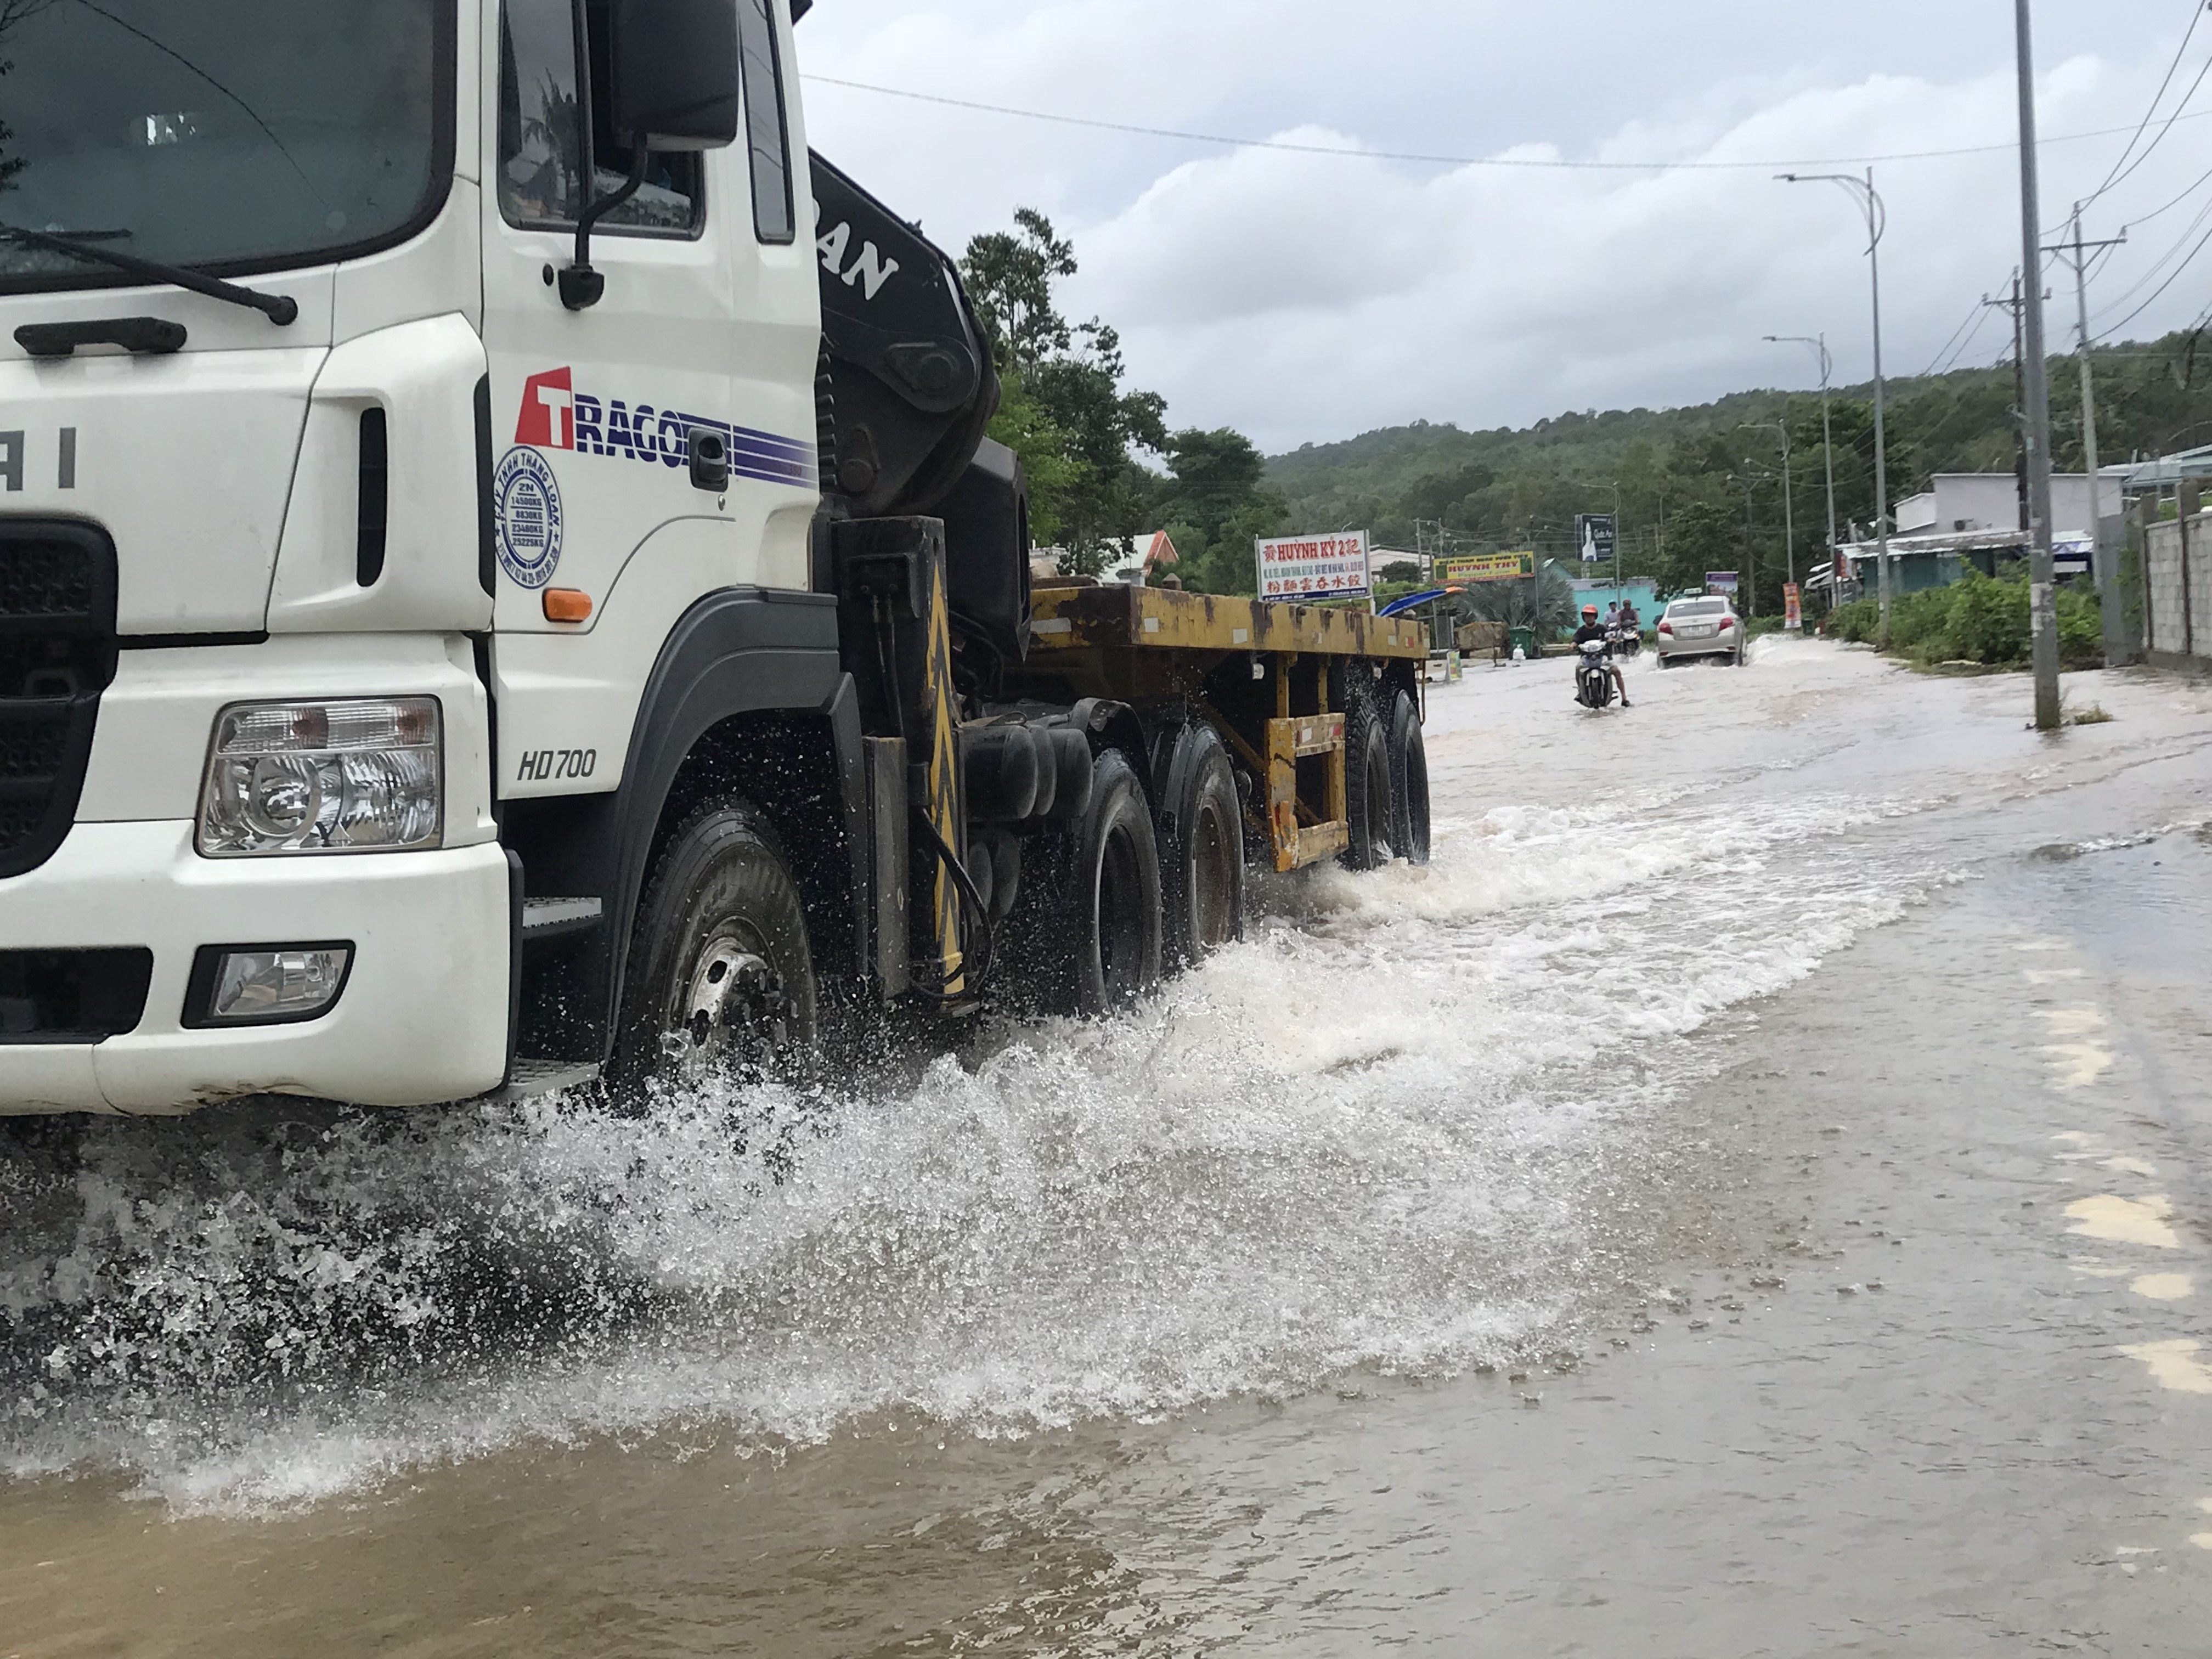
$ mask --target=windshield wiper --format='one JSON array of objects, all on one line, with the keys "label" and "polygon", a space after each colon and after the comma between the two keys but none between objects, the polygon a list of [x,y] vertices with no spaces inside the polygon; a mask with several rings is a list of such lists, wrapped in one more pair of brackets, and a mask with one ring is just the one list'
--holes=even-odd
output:
[{"label": "windshield wiper", "polygon": [[151,281],[163,282],[216,300],[260,311],[280,327],[295,322],[299,312],[298,303],[290,296],[272,295],[215,278],[187,267],[145,258],[76,237],[37,231],[0,223],[0,233],[25,243],[106,264]]}]

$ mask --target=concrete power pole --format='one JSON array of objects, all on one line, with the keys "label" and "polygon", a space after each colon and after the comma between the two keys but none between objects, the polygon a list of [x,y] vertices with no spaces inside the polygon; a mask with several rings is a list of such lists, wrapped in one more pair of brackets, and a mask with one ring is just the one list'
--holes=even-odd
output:
[{"label": "concrete power pole", "polygon": [[2062,721],[2051,515],[2050,422],[2040,264],[2039,195],[2035,116],[2030,0],[2015,0],[2023,246],[2023,372],[2027,404],[2023,411],[2028,449],[2031,623],[2036,727],[2042,731],[2057,730]]},{"label": "concrete power pole", "polygon": [[[1821,375],[1820,384],[1823,441],[1822,445],[1826,482],[1826,522],[1832,586],[1835,582],[1834,565],[1837,541],[1832,451],[1829,410],[1829,386],[1832,362],[1823,333],[1815,337],[1764,337],[1768,342],[1791,342],[1812,345],[1818,354]],[[1790,517],[1788,502],[1785,495],[1785,520]],[[1794,561],[1789,580],[1795,581]],[[1787,465],[1785,434],[1785,484]]]},{"label": "concrete power pole", "polygon": [[1739,425],[1745,429],[1774,430],[1779,435],[1781,443],[1783,498],[1784,523],[1785,580],[1793,586],[1796,581],[1794,565],[1794,514],[1790,475],[1791,447],[1786,422],[1743,422]]},{"label": "concrete power pole", "polygon": [[2011,415],[2015,431],[2015,465],[2017,527],[2026,532],[2029,527],[2025,368],[2025,355],[2022,333],[2023,305],[2021,275],[2017,270],[2014,272],[2011,297],[1992,300],[1984,295],[1982,303],[1984,307],[2008,311],[2013,331],[2013,355],[2015,371],[2015,396]]},{"label": "concrete power pole", "polygon": [[2125,235],[2094,241],[2083,240],[2080,204],[2076,203],[2071,216],[2071,240],[2048,252],[2070,257],[2076,279],[2078,343],[2085,465],[2087,476],[2094,577],[2100,598],[2106,665],[2115,667],[2132,659],[2125,635],[2124,610],[2117,578],[2118,550],[2108,544],[2103,533],[2093,372],[2086,301],[2086,253],[2124,244]]},{"label": "concrete power pole", "polygon": [[1885,388],[1882,366],[1879,276],[1879,244],[1886,230],[1886,204],[1875,187],[1873,169],[1869,167],[1863,179],[1856,175],[1783,173],[1776,176],[1784,182],[1832,182],[1845,189],[1861,208],[1867,222],[1871,294],[1874,391],[1875,517],[1875,530],[1877,544],[1880,621],[1878,643],[1886,649],[1889,642],[1892,605],[1885,419]]}]

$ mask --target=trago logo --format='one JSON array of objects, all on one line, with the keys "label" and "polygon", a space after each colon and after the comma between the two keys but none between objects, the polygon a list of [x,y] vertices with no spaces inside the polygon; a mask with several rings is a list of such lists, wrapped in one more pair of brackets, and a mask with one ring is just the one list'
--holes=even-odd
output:
[{"label": "trago logo", "polygon": [[571,368],[564,368],[529,376],[524,385],[514,444],[572,450],[575,447],[574,398]]},{"label": "trago logo", "polygon": [[600,397],[575,390],[572,368],[565,367],[528,375],[522,388],[514,439],[516,446],[655,463],[674,471],[688,465],[689,433],[700,428],[724,437],[732,474],[761,481],[811,489],[818,488],[818,462],[815,445],[637,400]]}]

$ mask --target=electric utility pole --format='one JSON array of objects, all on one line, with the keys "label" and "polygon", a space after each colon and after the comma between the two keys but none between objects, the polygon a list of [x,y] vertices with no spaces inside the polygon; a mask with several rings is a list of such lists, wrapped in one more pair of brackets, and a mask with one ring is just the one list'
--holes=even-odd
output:
[{"label": "electric utility pole", "polygon": [[1620,514],[1620,495],[1619,484],[1615,482],[1607,485],[1613,495],[1613,536],[1614,550],[1615,604],[1622,601],[1622,537]]},{"label": "electric utility pole", "polygon": [[2045,252],[2069,258],[2076,277],[2078,343],[2085,466],[2087,477],[2094,579],[2100,596],[2106,665],[2117,666],[2131,657],[2125,636],[2124,614],[2115,568],[2118,550],[2109,546],[2103,533],[2091,350],[2086,303],[2086,267],[2087,252],[2123,245],[2126,235],[2085,242],[2081,220],[2081,203],[2075,203],[2071,216],[2072,239]]},{"label": "electric utility pole", "polygon": [[2012,412],[2015,432],[2015,474],[2018,527],[2026,532],[2029,527],[2026,418],[2025,360],[2021,332],[2023,306],[2021,275],[2017,270],[2014,272],[2011,298],[1991,299],[1985,295],[1981,303],[1986,307],[2007,310],[2013,326],[2013,356],[2015,370],[2015,398]]},{"label": "electric utility pole", "polygon": [[1782,482],[1784,524],[1785,579],[1793,586],[1796,580],[1794,566],[1794,517],[1790,473],[1791,447],[1786,424],[1782,422],[1739,422],[1742,429],[1775,430],[1780,436],[1783,463]]},{"label": "electric utility pole", "polygon": [[2057,730],[2062,721],[2051,516],[2050,424],[2040,262],[2039,200],[2030,0],[2015,0],[2020,119],[2020,156],[2024,273],[2023,341],[2029,496],[2030,613],[2034,683],[2034,723],[2039,731]]},{"label": "electric utility pole", "polygon": [[1763,337],[1770,343],[1799,343],[1814,347],[1820,361],[1824,459],[1826,471],[1827,544],[1831,556],[1831,581],[1834,581],[1833,562],[1837,544],[1832,445],[1830,422],[1830,380],[1833,361],[1825,343],[1825,331],[1815,337]]},{"label": "electric utility pole", "polygon": [[1886,204],[1875,187],[1873,168],[1868,167],[1863,180],[1851,174],[1777,174],[1784,182],[1830,181],[1846,190],[1863,213],[1868,228],[1872,313],[1875,511],[1875,530],[1878,546],[1879,644],[1886,648],[1889,643],[1892,603],[1889,507],[1887,495],[1885,419],[1885,387],[1882,367],[1879,274],[1879,244],[1887,228]]},{"label": "electric utility pole", "polygon": [[1747,457],[1743,471],[1737,479],[1744,485],[1746,498],[1746,525],[1744,538],[1745,566],[1740,585],[1744,599],[1743,616],[1747,623],[1756,613],[1755,576],[1755,551],[1753,541],[1753,461]]}]

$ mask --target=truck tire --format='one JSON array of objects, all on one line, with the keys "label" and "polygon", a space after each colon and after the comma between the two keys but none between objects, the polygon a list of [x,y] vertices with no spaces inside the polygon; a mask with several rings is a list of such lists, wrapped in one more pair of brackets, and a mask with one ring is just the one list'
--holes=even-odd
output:
[{"label": "truck tire", "polygon": [[1346,816],[1349,840],[1339,862],[1353,871],[1369,871],[1388,864],[1394,855],[1392,839],[1395,830],[1392,793],[1393,760],[1387,722],[1366,696],[1363,696],[1352,702],[1345,714]]},{"label": "truck tire", "polygon": [[1161,972],[1162,916],[1160,871],[1150,810],[1137,774],[1125,756],[1110,750],[1097,757],[1091,801],[1079,819],[1032,841],[1012,939],[1013,969],[1026,991],[1048,1012],[1090,1018],[1112,1012],[1156,986]]},{"label": "truck tire", "polygon": [[1242,935],[1243,855],[1242,803],[1227,751],[1218,732],[1209,726],[1193,724],[1177,732],[1169,760],[1158,817],[1158,857],[1164,896],[1164,957],[1170,968],[1190,967]]},{"label": "truck tire", "polygon": [[1391,845],[1398,855],[1418,866],[1429,863],[1431,848],[1429,784],[1422,728],[1416,703],[1409,694],[1401,690],[1393,702],[1389,726],[1393,821]]},{"label": "truck tire", "polygon": [[753,809],[740,802],[720,801],[696,809],[670,836],[642,894],[631,945],[617,1038],[606,1079],[617,1104],[631,1104],[647,1080],[658,1077],[684,1084],[757,1074],[811,1047],[817,1037],[817,989],[800,892],[772,831]]}]

